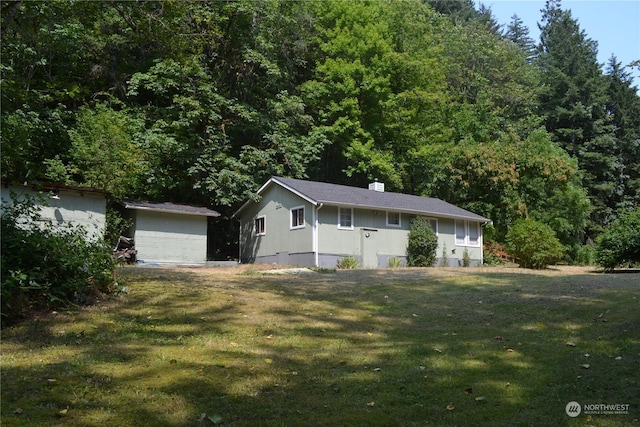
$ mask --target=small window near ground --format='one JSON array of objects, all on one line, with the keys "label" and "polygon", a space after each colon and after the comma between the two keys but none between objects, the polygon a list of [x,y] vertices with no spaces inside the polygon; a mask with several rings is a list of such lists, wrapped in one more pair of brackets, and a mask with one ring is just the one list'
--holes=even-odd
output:
[{"label": "small window near ground", "polygon": [[299,228],[303,228],[305,224],[304,221],[304,207],[299,207],[291,209],[291,227],[292,229]]},{"label": "small window near ground", "polygon": [[353,229],[353,209],[349,208],[339,208],[339,223],[338,228],[343,229]]},{"label": "small window near ground", "polygon": [[400,212],[387,212],[387,226],[396,227],[400,227],[401,225],[401,217]]},{"label": "small window near ground", "polygon": [[264,235],[266,234],[265,221],[265,217],[263,216],[264,217],[259,217],[255,219],[254,227],[254,231],[256,235]]}]

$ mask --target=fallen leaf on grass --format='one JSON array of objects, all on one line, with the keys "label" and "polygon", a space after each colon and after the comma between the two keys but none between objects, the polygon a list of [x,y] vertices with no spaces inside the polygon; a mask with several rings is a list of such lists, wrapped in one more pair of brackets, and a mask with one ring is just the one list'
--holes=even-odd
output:
[{"label": "fallen leaf on grass", "polygon": [[375,402],[373,400],[372,402],[368,402],[367,405],[367,406],[371,407],[375,406]]},{"label": "fallen leaf on grass", "polygon": [[264,362],[268,364],[272,364],[273,362],[274,361],[270,358],[266,358],[265,357]]},{"label": "fallen leaf on grass", "polygon": [[475,400],[478,401],[483,401],[487,399],[483,396],[478,396],[480,397],[476,397]]},{"label": "fallen leaf on grass", "polygon": [[511,348],[507,348],[507,349],[506,351],[510,353],[516,352],[515,351],[515,350]]},{"label": "fallen leaf on grass", "polygon": [[573,342],[568,342],[567,341],[566,346],[574,347],[577,345]]},{"label": "fallen leaf on grass", "polygon": [[473,391],[472,387],[469,387],[464,390],[465,392],[465,393],[469,395],[473,393]]},{"label": "fallen leaf on grass", "polygon": [[59,411],[58,411],[57,415],[61,417],[63,417],[67,415],[68,413],[68,408],[64,408],[66,409],[63,409]]},{"label": "fallen leaf on grass", "polygon": [[23,409],[19,408],[18,408],[13,411],[13,414],[19,415],[23,413]]},{"label": "fallen leaf on grass", "polygon": [[590,367],[590,365],[588,364],[584,364],[580,365],[580,366],[585,369],[589,369]]},{"label": "fallen leaf on grass", "polygon": [[622,360],[622,356],[619,356],[614,359],[617,361],[618,361]]},{"label": "fallen leaf on grass", "polygon": [[452,402],[450,403],[446,406],[447,411],[448,410],[451,411],[455,409],[456,407],[454,403]]}]

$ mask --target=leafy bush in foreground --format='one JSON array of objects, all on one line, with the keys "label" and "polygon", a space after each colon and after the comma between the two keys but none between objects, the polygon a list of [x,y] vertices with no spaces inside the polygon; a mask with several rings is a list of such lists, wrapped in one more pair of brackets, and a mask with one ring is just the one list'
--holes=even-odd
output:
[{"label": "leafy bush in foreground", "polygon": [[421,217],[416,217],[412,222],[410,231],[408,237],[408,245],[407,250],[408,260],[408,265],[414,267],[430,267],[434,265],[436,261],[436,253],[438,245],[438,240],[432,228],[428,219]]},{"label": "leafy bush in foreground", "polygon": [[555,263],[561,259],[564,251],[562,245],[555,235],[554,231],[547,225],[531,219],[521,219],[514,224],[506,235],[506,249],[518,262],[521,268],[544,269],[549,265]]},{"label": "leafy bush in foreground", "polygon": [[619,266],[625,263],[640,262],[640,208],[637,208],[622,215],[607,228],[599,237],[596,241],[596,254],[598,264],[603,267],[606,271],[610,271]]},{"label": "leafy bush in foreground", "polygon": [[103,242],[90,242],[86,240],[85,230],[79,227],[57,227],[43,222],[33,198],[18,199],[12,196],[12,202],[2,205],[1,224],[1,252],[0,256],[1,272],[2,319],[10,323],[22,316],[30,309],[59,309],[70,305],[88,303],[101,293],[115,291],[117,285],[114,274],[115,262],[108,247]]}]

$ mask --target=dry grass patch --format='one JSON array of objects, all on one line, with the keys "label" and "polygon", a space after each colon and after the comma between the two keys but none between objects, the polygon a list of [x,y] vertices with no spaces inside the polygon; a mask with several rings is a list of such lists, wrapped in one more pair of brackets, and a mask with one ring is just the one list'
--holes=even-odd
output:
[{"label": "dry grass patch", "polygon": [[[130,293],[78,312],[46,315],[2,331],[2,425],[138,426],[143,425],[177,426],[222,424],[231,426],[286,425],[628,425],[640,417],[640,318],[640,292],[638,274],[600,275],[583,268],[536,272],[518,269],[418,269],[338,271],[330,274],[269,276],[260,274],[261,266],[203,269],[128,268],[123,270]],[[629,414],[568,418],[564,406],[571,400],[587,403],[630,403]]]}]

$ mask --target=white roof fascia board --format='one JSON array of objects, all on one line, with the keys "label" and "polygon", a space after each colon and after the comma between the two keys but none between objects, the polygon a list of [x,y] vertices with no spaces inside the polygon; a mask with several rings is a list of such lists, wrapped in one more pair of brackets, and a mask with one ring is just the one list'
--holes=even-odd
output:
[{"label": "white roof fascia board", "polygon": [[149,207],[131,205],[129,204],[125,204],[125,208],[127,209],[140,210],[156,212],[160,212],[178,214],[185,215],[215,217],[216,215],[209,214],[196,212],[189,212],[171,209],[165,209]]},{"label": "white roof fascia board", "polygon": [[310,197],[287,185],[277,179],[277,178],[273,177],[267,182],[274,182],[296,195],[314,205],[315,206],[317,206],[320,202],[311,198]]},{"label": "white roof fascia board", "polygon": [[335,203],[335,202],[319,200],[318,203],[321,203],[327,206],[331,206],[353,208],[366,209],[397,212],[409,214],[413,214],[427,216],[431,216],[435,218],[463,219],[486,223],[491,221],[484,221],[474,217],[462,215],[442,214],[443,213],[424,211],[412,210],[400,208],[390,208],[373,205],[350,204],[340,203]]},{"label": "white roof fascia board", "polygon": [[[309,202],[315,206],[317,206],[318,202],[314,200],[294,189],[273,177],[272,177],[257,190],[256,194],[260,195],[268,186],[274,183],[282,187],[303,199]],[[254,202],[253,200],[248,200],[232,215],[232,219],[238,216],[240,212],[244,210],[247,206]]]}]

